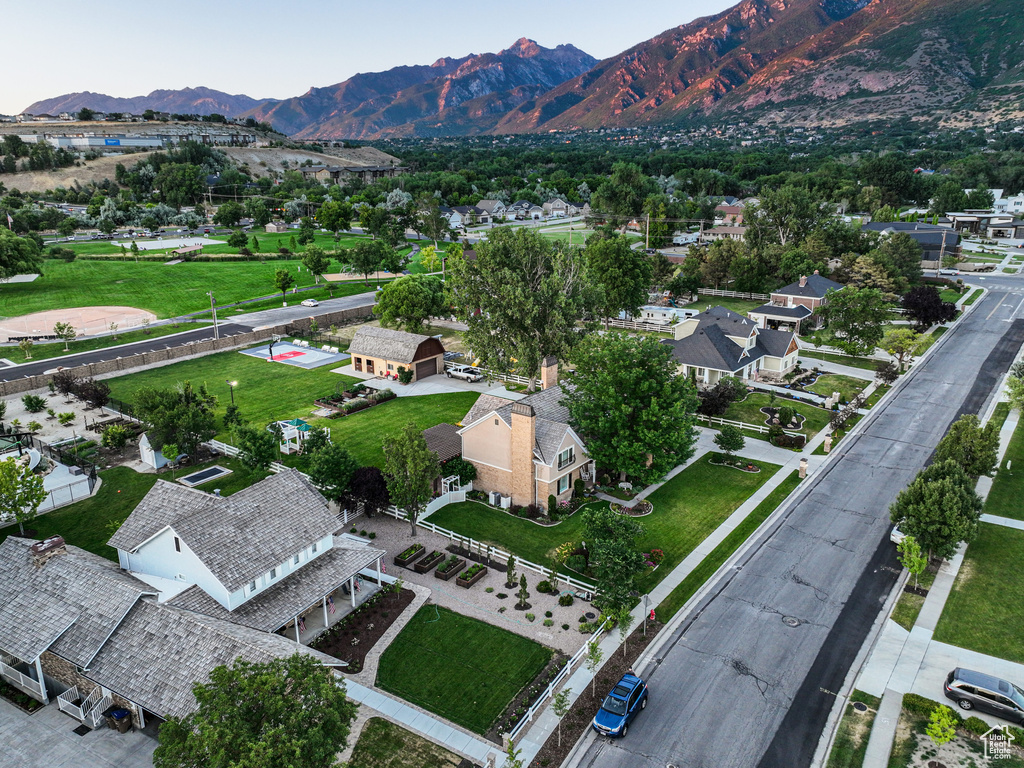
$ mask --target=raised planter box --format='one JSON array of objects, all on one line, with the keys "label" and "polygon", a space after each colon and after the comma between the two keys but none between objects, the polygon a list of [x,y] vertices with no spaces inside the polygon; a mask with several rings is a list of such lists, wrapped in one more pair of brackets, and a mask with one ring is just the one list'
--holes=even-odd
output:
[{"label": "raised planter box", "polygon": [[457,585],[468,588],[483,578],[487,574],[489,569],[485,566],[479,570],[473,575],[468,578],[464,578],[460,575],[456,580]]},{"label": "raised planter box", "polygon": [[403,567],[407,567],[412,563],[423,556],[427,550],[422,546],[410,555],[404,558],[400,555],[396,555],[393,560],[394,565]]},{"label": "raised planter box", "polygon": [[464,569],[465,569],[467,564],[465,559],[459,558],[454,565],[447,571],[442,573],[440,569],[435,570],[435,577],[441,580],[447,581],[451,579]]},{"label": "raised planter box", "polygon": [[418,573],[425,573],[431,570],[441,563],[445,561],[446,557],[443,552],[435,551],[422,560],[413,565],[413,570]]}]

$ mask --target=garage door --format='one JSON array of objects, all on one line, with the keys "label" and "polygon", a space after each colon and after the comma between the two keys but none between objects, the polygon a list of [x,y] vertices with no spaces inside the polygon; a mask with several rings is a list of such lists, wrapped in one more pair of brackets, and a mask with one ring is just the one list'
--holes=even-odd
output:
[{"label": "garage door", "polygon": [[416,363],[415,372],[416,381],[429,376],[437,374],[437,364],[436,359],[431,359]]}]

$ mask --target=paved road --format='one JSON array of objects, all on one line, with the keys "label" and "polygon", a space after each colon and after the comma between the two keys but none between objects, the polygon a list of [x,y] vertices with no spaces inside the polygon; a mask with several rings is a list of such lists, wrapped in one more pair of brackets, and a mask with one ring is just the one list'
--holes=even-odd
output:
[{"label": "paved road", "polygon": [[[41,374],[59,366],[69,367],[88,364],[144,352],[158,350],[214,338],[214,331],[211,325],[176,334],[158,337],[115,347],[69,355],[0,369],[0,380],[8,381]],[[371,306],[374,302],[374,292],[321,301],[318,307],[312,308],[299,305],[270,309],[229,318],[223,317],[219,309],[219,331],[221,337],[247,332],[256,328],[276,325],[311,316],[321,316],[333,312],[359,306]]]},{"label": "paved road", "polygon": [[887,506],[928,459],[951,421],[963,411],[979,411],[1024,341],[1020,307],[1024,300],[1024,284],[1015,282],[1016,292],[997,290],[983,298],[972,314],[938,342],[930,356],[898,385],[902,391],[868,416],[862,433],[840,444],[841,459],[813,478],[775,524],[748,551],[735,569],[723,576],[697,608],[685,618],[646,674],[651,684],[651,704],[621,742],[593,741],[578,764],[596,768],[801,768],[809,765],[833,702],[898,572],[894,549],[888,542]]}]

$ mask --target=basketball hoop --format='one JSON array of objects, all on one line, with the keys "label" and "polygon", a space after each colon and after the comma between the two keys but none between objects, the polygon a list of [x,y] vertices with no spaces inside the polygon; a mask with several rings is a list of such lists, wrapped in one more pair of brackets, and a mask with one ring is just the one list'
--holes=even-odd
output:
[{"label": "basketball hoop", "polygon": [[282,337],[277,334],[273,334],[269,346],[269,355],[268,360],[273,362],[273,348],[276,343],[280,341]]}]

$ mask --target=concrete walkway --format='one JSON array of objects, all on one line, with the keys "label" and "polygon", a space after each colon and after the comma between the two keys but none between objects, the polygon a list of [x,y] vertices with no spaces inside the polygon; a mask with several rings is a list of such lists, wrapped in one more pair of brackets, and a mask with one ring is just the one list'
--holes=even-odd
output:
[{"label": "concrete walkway", "polygon": [[[933,635],[964,558],[967,545],[961,545],[954,557],[942,564],[912,630],[908,632],[890,618],[886,620],[881,633],[856,683],[856,688],[882,699],[867,746],[863,768],[887,768],[902,706],[903,693],[913,692],[934,700],[943,701],[942,686],[949,671],[958,666],[984,670],[1001,677],[1017,680],[1024,679],[1024,665],[935,641]],[[999,435],[999,457],[1004,456],[1020,417],[1014,410],[1002,425]],[[983,522],[1024,530],[1024,522],[983,513]],[[982,477],[977,486],[978,493],[985,499],[992,486],[992,479]],[[1001,725],[1006,721],[975,711],[971,713],[993,725]],[[989,419],[996,403],[995,399],[985,420]]]}]

